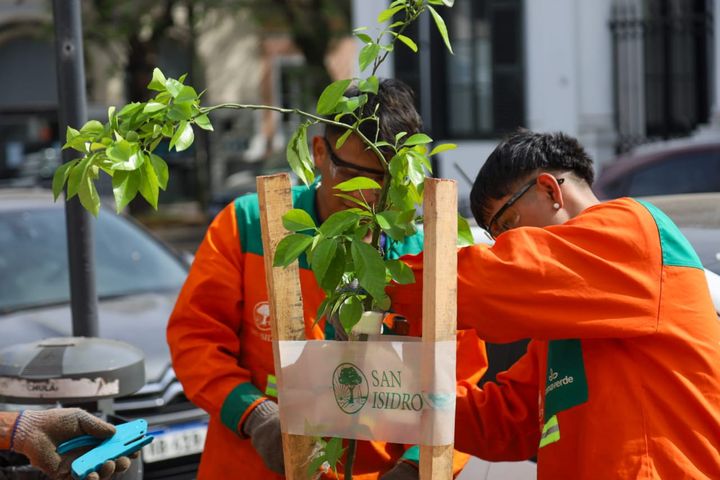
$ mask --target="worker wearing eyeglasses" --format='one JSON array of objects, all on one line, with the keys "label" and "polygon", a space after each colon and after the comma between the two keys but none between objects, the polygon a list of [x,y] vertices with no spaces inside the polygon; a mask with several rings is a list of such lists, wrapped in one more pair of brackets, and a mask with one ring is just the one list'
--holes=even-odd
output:
[{"label": "worker wearing eyeglasses", "polygon": [[[456,448],[490,461],[523,460],[537,456],[538,479],[720,479],[720,324],[713,308],[702,265],[692,247],[668,217],[650,203],[625,197],[600,204],[591,189],[593,178],[592,162],[577,140],[565,135],[519,131],[500,143],[477,175],[470,197],[474,217],[496,240],[494,246],[470,246],[458,252],[458,322],[472,325],[483,340],[501,343],[531,338],[525,355],[481,389],[469,382],[459,384],[456,419]],[[411,307],[423,282],[418,273],[415,284],[401,287],[391,294],[396,305]],[[419,271],[421,258],[412,261]]]},{"label": "worker wearing eyeglasses", "polygon": [[[248,195],[237,199],[220,213],[212,223],[197,253],[168,325],[168,340],[175,370],[189,399],[210,413],[210,423],[198,475],[199,480],[224,478],[281,479],[284,467],[270,327],[271,320],[266,284],[257,195]],[[334,213],[357,205],[350,199],[339,197],[335,185],[358,176],[366,176],[382,184],[384,172],[375,154],[353,133],[340,146],[337,141],[347,130],[330,125],[323,134],[313,138],[311,147],[320,180],[309,187],[293,187],[293,207],[305,210],[318,224]],[[375,112],[380,119],[379,132],[375,122],[365,122],[360,129],[368,137],[393,142],[397,133],[415,134],[420,130],[421,124],[409,87],[395,80],[381,80],[377,95],[370,94],[363,110],[363,117]],[[377,441],[358,441],[353,471],[355,480],[409,480],[418,478],[418,447]],[[316,312],[325,295],[307,264],[301,260],[299,273],[303,300],[306,339],[335,339],[335,330],[323,319],[316,323]],[[472,382],[479,380],[486,367],[484,345],[473,331],[458,333],[458,354],[463,360],[457,378]],[[381,242],[386,259],[394,259],[422,250],[422,234],[417,234],[399,242],[385,237]],[[468,455],[456,453],[453,469],[458,472],[467,461]],[[371,204],[375,202],[376,190],[353,193]],[[351,126],[356,118],[347,114],[337,121]],[[361,95],[356,87],[344,93],[349,98]],[[421,325],[410,325],[411,334],[421,332]],[[329,473],[322,478],[337,478]]]}]

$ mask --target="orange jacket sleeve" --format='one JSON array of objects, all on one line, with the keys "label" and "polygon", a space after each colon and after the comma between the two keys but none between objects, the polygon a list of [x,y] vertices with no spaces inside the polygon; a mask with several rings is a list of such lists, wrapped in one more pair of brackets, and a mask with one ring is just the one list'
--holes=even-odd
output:
[{"label": "orange jacket sleeve", "polygon": [[[657,237],[657,227],[652,217],[638,204],[628,200],[594,206],[565,224],[542,228],[519,228],[502,234],[493,247],[478,245],[461,249],[458,253],[458,327],[474,327],[483,340],[501,343],[528,338],[541,339],[627,337],[649,334],[656,332],[661,281],[662,255]],[[422,259],[420,255],[409,261],[416,274],[416,284],[397,287],[392,300],[400,306],[414,301],[422,290]]]},{"label": "orange jacket sleeve", "polygon": [[537,346],[536,342],[530,342],[527,352],[508,371],[499,373],[495,383],[487,381],[481,390],[475,383],[460,381],[457,388],[456,431],[455,446],[458,450],[469,453],[489,461],[514,461],[525,460],[536,454],[540,436],[538,425],[538,379]]},{"label": "orange jacket sleeve", "polygon": [[238,332],[241,327],[243,294],[243,261],[234,206],[230,204],[215,218],[197,252],[188,277],[181,291],[168,324],[167,337],[174,368],[188,398],[212,416],[219,416],[228,427],[236,430],[247,412],[263,398],[261,392],[250,383],[251,376],[248,370],[239,366],[237,362],[241,347]]}]

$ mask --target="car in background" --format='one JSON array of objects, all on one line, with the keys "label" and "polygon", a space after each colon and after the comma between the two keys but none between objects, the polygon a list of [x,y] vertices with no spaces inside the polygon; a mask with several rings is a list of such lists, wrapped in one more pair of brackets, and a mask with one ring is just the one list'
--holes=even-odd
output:
[{"label": "car in background", "polygon": [[[195,479],[208,421],[207,414],[187,400],[172,368],[169,351],[165,338],[165,328],[179,291],[187,275],[188,265],[181,257],[132,221],[103,208],[94,225],[95,275],[98,298],[99,333],[101,337],[125,342],[141,349],[145,356],[146,385],[134,394],[112,400],[115,415],[128,420],[145,418],[156,440],[143,449],[144,479]],[[69,277],[64,203],[54,203],[48,189],[0,189],[0,348],[55,337],[72,337],[69,299]],[[25,406],[0,404],[0,409],[19,409]]]},{"label": "car in background", "polygon": [[707,192],[720,192],[720,141],[699,143],[698,141],[678,140],[669,142],[662,142],[640,147],[633,151],[620,157],[599,173],[593,188],[600,199],[607,199],[628,196],[632,197]]}]

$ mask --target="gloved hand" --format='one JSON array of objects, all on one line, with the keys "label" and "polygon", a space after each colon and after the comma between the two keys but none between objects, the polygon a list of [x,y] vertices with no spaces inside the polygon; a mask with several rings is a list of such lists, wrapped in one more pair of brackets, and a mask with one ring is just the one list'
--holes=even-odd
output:
[{"label": "gloved hand", "polygon": [[243,423],[242,429],[245,434],[250,437],[253,446],[262,459],[266,467],[276,473],[284,474],[284,463],[281,430],[278,405],[274,401],[266,400],[254,408]]},{"label": "gloved hand", "polygon": [[380,476],[380,480],[414,480],[419,479],[419,469],[415,465],[405,461],[399,461],[392,469]]},{"label": "gloved hand", "polygon": [[[56,454],[56,447],[66,441],[82,435],[88,434],[101,438],[111,437],[115,432],[114,426],[78,408],[58,408],[48,410],[36,411],[26,410],[19,415],[14,426],[11,449],[28,457],[30,463],[54,480],[71,480],[71,465],[73,461],[89,449],[76,449],[64,455]],[[93,472],[87,476],[87,480],[106,480],[111,478],[113,474],[123,472],[128,469],[131,463],[129,457],[120,457],[113,461],[105,462],[98,472]]]}]

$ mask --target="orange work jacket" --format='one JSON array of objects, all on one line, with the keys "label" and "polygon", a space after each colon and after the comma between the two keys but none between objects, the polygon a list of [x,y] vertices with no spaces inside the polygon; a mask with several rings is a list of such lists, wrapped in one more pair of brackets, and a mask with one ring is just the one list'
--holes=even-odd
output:
[{"label": "orange work jacket", "polygon": [[[198,475],[199,479],[237,478],[260,479],[282,478],[266,468],[249,440],[240,433],[243,420],[258,403],[274,396],[275,387],[267,381],[274,372],[268,298],[266,287],[257,195],[250,195],[239,198],[220,213],[212,223],[196,255],[188,277],[169,321],[167,335],[175,371],[189,399],[210,414],[210,423]],[[353,471],[357,480],[374,479],[394,466],[401,457],[416,461],[419,450],[411,446],[381,442],[359,441]],[[322,320],[315,325],[316,312],[325,295],[301,258],[300,278],[305,316],[305,334],[308,339],[332,338],[332,327]],[[484,346],[473,330],[458,332],[458,378],[475,384],[487,368]],[[422,248],[422,236],[416,235],[401,243],[388,241],[385,251],[388,258],[398,258],[407,253],[418,253]],[[315,210],[315,187],[295,187],[293,191],[294,206],[305,210],[317,221]],[[455,473],[459,472],[468,459],[467,455],[456,452],[454,464]],[[419,323],[410,321],[410,335],[420,336],[422,330]]]},{"label": "orange work jacket", "polygon": [[[519,228],[500,234],[494,247],[474,246],[459,252],[458,321],[475,327],[481,339],[500,343],[531,337],[527,352],[516,364],[480,389],[472,382],[459,383],[456,422],[456,447],[490,461],[521,460],[537,455],[538,479],[720,479],[720,324],[713,308],[702,266],[690,244],[666,215],[650,204],[626,198],[592,206],[565,224],[541,228]],[[409,304],[421,286],[421,282],[394,293],[395,305]],[[417,271],[420,265],[418,258],[411,261]]]}]

